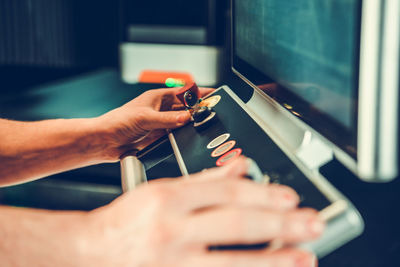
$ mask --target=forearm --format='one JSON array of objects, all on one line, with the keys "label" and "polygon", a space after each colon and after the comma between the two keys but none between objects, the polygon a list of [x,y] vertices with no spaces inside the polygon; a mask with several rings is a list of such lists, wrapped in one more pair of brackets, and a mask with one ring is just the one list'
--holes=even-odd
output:
[{"label": "forearm", "polygon": [[106,160],[105,152],[107,147],[106,132],[100,129],[104,126],[96,119],[65,119],[50,120],[35,122],[19,122],[0,119],[0,185],[8,185],[22,182],[34,179],[75,168],[81,167],[102,162]]},{"label": "forearm", "polygon": [[90,247],[86,237],[87,233],[83,231],[87,225],[89,213],[81,212],[66,212],[24,209],[0,206],[0,258],[1,266],[79,266]]},{"label": "forearm", "polygon": [[[146,92],[124,105],[96,118],[86,119],[51,120],[36,122],[17,122],[0,119],[0,186],[19,183],[79,167],[110,161],[116,161],[123,154],[131,150],[144,148],[162,135],[165,129],[181,127],[190,120],[189,112],[182,110],[183,106],[176,97],[177,89],[160,89]],[[200,94],[205,95],[212,91],[211,89],[202,89]]]}]

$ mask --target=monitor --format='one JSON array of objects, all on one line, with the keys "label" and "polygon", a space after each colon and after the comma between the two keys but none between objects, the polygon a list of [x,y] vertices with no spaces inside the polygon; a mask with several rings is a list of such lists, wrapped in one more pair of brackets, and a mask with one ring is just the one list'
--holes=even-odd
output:
[{"label": "monitor", "polygon": [[311,0],[293,1],[271,0],[232,0],[232,70],[254,88],[253,96],[248,104],[273,138],[288,152],[299,158],[310,168],[317,169],[334,158],[338,160],[362,179],[369,181],[389,181],[398,175],[398,120],[400,1],[396,0],[335,0],[329,1]]}]

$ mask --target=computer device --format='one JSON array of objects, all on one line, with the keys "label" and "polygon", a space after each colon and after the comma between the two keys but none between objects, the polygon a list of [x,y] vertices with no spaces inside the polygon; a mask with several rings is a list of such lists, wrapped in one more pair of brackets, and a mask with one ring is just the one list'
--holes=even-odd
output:
[{"label": "computer device", "polygon": [[[362,233],[364,224],[360,215],[352,203],[333,186],[317,170],[311,170],[292,153],[283,146],[277,144],[254,112],[227,86],[222,86],[204,99],[200,99],[196,97],[198,90],[196,85],[190,84],[177,91],[177,96],[185,106],[189,107],[194,121],[178,129],[171,130],[167,137],[179,168],[178,175],[190,179],[189,175],[210,168],[227,164],[239,156],[244,155],[250,158],[252,163],[247,176],[255,182],[267,185],[273,183],[292,187],[300,196],[300,207],[311,207],[318,211],[320,218],[326,222],[326,228],[323,234],[318,240],[297,245],[312,251],[320,258],[353,239]],[[161,178],[169,173],[162,162],[167,162],[170,156],[165,154],[165,140],[154,144],[132,156],[125,157],[122,161],[121,171],[123,190],[127,191],[131,190],[139,184],[155,179]],[[281,248],[283,244],[275,241],[271,243],[247,245],[215,246],[209,248],[213,250],[262,249],[266,247],[273,248]],[[150,173],[158,168],[163,169],[161,176],[155,176]],[[204,114],[204,107],[209,111]]]},{"label": "computer device", "polygon": [[255,89],[253,97],[247,104],[258,116],[275,140],[282,145],[312,169],[317,169],[333,158],[337,158],[340,162],[365,181],[389,181],[398,175],[398,121],[400,2],[396,0],[338,0],[328,1],[232,0],[232,7],[232,53],[233,71]]},{"label": "computer device", "polygon": [[[169,138],[180,172],[184,176],[210,167],[221,166],[242,154],[252,158],[258,165],[267,183],[279,183],[293,187],[301,197],[300,205],[316,209],[328,225],[321,239],[299,246],[313,250],[320,258],[360,235],[364,227],[363,221],[355,206],[328,181],[319,171],[321,167],[336,159],[364,180],[373,181],[388,181],[397,175],[397,125],[399,40],[398,35],[400,4],[396,1],[374,1],[344,0],[326,1],[232,0],[232,70],[253,88],[251,99],[246,103],[235,94],[240,88],[223,86],[204,99],[211,105],[216,115],[201,128],[194,127],[197,121],[170,132]],[[155,146],[123,161],[122,166],[123,183],[126,191],[149,179],[143,172],[153,169],[159,161],[150,155]],[[137,172],[133,172],[135,163]]]},{"label": "computer device", "polygon": [[[239,156],[244,155],[251,159],[252,164],[247,176],[255,182],[265,184],[280,184],[292,187],[300,196],[300,207],[311,207],[318,211],[320,218],[326,222],[326,228],[323,234],[318,240],[297,245],[312,251],[320,258],[328,254],[356,237],[362,233],[364,226],[363,220],[354,205],[316,170],[311,170],[293,154],[274,140],[257,116],[234,92],[229,86],[223,86],[199,102],[198,106],[211,108],[210,116],[196,116],[197,108],[192,109],[194,121],[178,129],[171,130],[168,137],[181,174],[190,180],[190,174],[218,166],[224,166]],[[237,244],[233,246],[214,246],[209,248],[226,250],[246,249],[281,248],[284,244],[274,242],[267,244],[254,244],[250,247],[245,245]],[[136,155],[144,164],[146,170],[150,170],[155,161],[154,156],[149,156],[149,151],[145,150]],[[136,179],[130,179],[134,183],[124,185],[132,186],[138,181],[144,181],[154,179],[154,177],[146,177],[142,171],[142,178]],[[129,164],[135,164],[135,160],[128,160]],[[122,172],[126,179],[128,172]],[[188,90],[194,89],[189,85]],[[137,168],[138,172],[144,168]]]}]

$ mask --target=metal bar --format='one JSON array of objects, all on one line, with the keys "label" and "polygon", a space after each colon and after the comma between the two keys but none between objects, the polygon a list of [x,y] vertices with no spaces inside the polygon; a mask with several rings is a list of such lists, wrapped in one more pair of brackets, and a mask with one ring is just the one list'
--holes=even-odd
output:
[{"label": "metal bar", "polygon": [[169,133],[168,136],[169,139],[177,161],[178,165],[183,176],[188,176],[189,174],[187,170],[186,166],[184,162],[178,146],[174,137],[172,133]]},{"label": "metal bar", "polygon": [[147,182],[147,178],[144,166],[140,160],[135,156],[129,156],[122,158],[120,162],[121,166],[121,178],[122,188],[123,192],[127,192],[132,190],[134,189],[141,184]]}]

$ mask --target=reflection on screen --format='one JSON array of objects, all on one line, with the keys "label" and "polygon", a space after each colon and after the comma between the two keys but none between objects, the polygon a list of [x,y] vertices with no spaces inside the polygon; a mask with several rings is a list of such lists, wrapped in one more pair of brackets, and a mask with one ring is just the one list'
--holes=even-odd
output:
[{"label": "reflection on screen", "polygon": [[322,112],[327,114],[348,128],[352,127],[354,112],[354,98],[356,93],[358,46],[357,40],[358,32],[358,12],[359,0],[337,0],[333,1],[311,0],[288,1],[284,0],[236,0],[235,24],[236,46],[235,53],[241,58],[318,109]]}]

